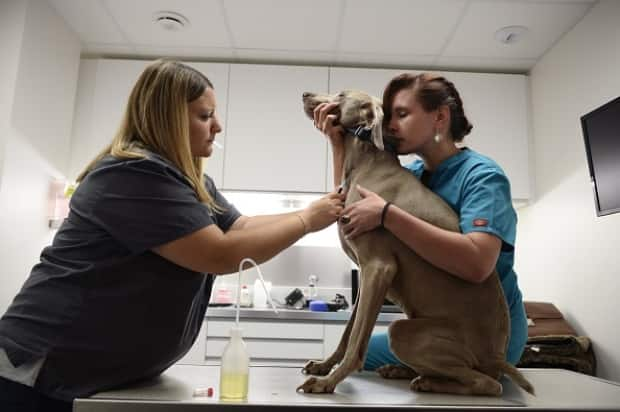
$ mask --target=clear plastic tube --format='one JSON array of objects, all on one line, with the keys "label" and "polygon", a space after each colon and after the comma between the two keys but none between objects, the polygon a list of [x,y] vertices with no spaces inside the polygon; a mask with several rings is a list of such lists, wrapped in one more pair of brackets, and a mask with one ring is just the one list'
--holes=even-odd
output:
[{"label": "clear plastic tube", "polygon": [[238,278],[237,293],[236,312],[235,325],[238,329],[239,325],[240,304],[241,286],[241,275],[244,269],[244,264],[248,263],[252,264],[257,270],[258,276],[260,280],[268,300],[277,315],[278,311],[271,297],[270,292],[266,286],[262,273],[259,266],[253,259],[249,258],[245,258],[241,260],[239,265]]}]

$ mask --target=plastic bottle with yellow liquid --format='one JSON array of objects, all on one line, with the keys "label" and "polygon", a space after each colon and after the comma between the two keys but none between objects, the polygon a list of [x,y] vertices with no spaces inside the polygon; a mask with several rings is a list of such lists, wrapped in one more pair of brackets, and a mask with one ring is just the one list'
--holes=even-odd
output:
[{"label": "plastic bottle with yellow liquid", "polygon": [[246,263],[252,264],[257,270],[259,278],[268,300],[277,315],[278,312],[263,278],[261,271],[255,261],[250,258],[244,258],[239,265],[237,292],[236,317],[235,324],[230,330],[230,339],[223,351],[220,372],[220,400],[229,401],[242,401],[247,399],[248,393],[249,371],[249,364],[250,358],[244,342],[242,338],[242,330],[239,326],[241,291],[241,275],[244,269]]},{"label": "plastic bottle with yellow liquid", "polygon": [[242,329],[237,326],[233,326],[230,331],[230,339],[224,350],[221,360],[220,377],[220,400],[241,401],[247,399],[248,392],[249,370],[249,355],[242,337]]}]

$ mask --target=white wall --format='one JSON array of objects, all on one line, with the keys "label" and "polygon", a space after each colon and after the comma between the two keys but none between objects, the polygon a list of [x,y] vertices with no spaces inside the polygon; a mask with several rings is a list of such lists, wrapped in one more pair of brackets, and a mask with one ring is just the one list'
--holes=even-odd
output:
[{"label": "white wall", "polygon": [[11,125],[10,119],[11,115],[11,108],[14,95],[17,72],[26,12],[26,3],[19,0],[5,0],[0,3],[0,48],[2,55],[0,62],[0,189],[2,185],[2,172],[6,144]]},{"label": "white wall", "polygon": [[[0,74],[14,73],[12,77],[0,76],[0,96],[1,102],[0,121],[6,122],[0,145],[4,147],[4,161],[0,160],[0,234],[0,261],[2,265],[2,286],[0,290],[0,313],[3,313],[38,259],[42,248],[50,242],[53,234],[47,226],[48,198],[51,179],[65,176],[68,167],[71,130],[78,72],[80,49],[79,40],[45,0],[11,1],[3,1],[0,10],[2,49],[2,59],[0,65]],[[12,28],[5,39],[5,20],[9,20]],[[12,20],[21,11],[24,17],[20,20]],[[3,94],[12,89],[11,95],[8,99]]]},{"label": "white wall", "polygon": [[597,218],[589,178],[580,123],[580,116],[620,95],[620,1],[601,1],[538,62],[531,73],[532,110],[537,198],[532,205],[519,211],[520,220],[516,256],[516,266],[525,299],[553,301],[581,334],[589,336],[593,340],[599,376],[620,382],[620,332],[617,319],[620,309],[620,214]]}]

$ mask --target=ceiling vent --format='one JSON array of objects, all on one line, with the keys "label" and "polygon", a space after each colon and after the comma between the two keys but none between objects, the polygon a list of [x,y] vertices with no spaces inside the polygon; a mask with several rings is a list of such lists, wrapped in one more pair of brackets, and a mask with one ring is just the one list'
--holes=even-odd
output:
[{"label": "ceiling vent", "polygon": [[528,28],[524,26],[520,26],[508,26],[501,28],[495,32],[495,39],[499,42],[503,44],[513,44],[521,40],[524,35],[528,32]]},{"label": "ceiling vent", "polygon": [[180,31],[189,26],[189,20],[184,16],[178,13],[169,11],[162,11],[154,13],[153,18],[153,22],[157,25],[163,29],[167,31]]}]

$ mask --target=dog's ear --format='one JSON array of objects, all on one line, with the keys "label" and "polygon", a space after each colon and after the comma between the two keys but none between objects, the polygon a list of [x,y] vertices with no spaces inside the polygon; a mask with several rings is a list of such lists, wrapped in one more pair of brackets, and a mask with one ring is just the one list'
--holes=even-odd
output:
[{"label": "dog's ear", "polygon": [[326,94],[315,93],[309,92],[305,92],[302,94],[303,108],[304,112],[309,119],[314,120],[314,110],[319,104],[324,103],[328,103],[332,101],[332,97]]},{"label": "dog's ear", "polygon": [[385,149],[383,141],[383,120],[384,114],[381,105],[377,104],[375,107],[375,112],[374,121],[372,125],[372,139],[374,144],[378,149],[382,151]]}]

